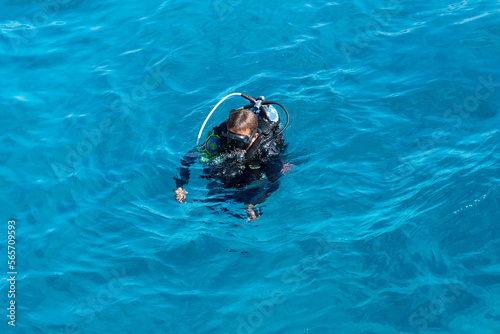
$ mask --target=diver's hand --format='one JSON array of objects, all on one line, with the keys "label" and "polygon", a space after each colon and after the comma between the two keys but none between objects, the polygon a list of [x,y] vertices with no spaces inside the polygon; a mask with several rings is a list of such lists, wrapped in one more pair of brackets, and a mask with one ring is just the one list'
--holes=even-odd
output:
[{"label": "diver's hand", "polygon": [[250,204],[246,206],[246,211],[248,215],[248,219],[246,219],[250,222],[253,221],[258,220],[258,218],[253,208],[256,205]]},{"label": "diver's hand", "polygon": [[186,191],[181,187],[178,188],[173,190],[173,191],[175,194],[175,200],[180,203],[186,203],[186,196],[185,194],[189,193]]}]

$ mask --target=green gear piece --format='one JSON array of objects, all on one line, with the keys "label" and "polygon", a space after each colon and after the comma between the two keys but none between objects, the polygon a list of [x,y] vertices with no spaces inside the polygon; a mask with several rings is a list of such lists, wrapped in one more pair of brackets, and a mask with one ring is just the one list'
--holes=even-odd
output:
[{"label": "green gear piece", "polygon": [[[200,156],[200,163],[208,163],[213,161],[215,157],[217,157],[219,153],[223,147],[222,145],[218,146],[216,142],[210,142],[210,138],[214,137],[215,139],[220,141],[220,136],[216,134],[212,129],[211,131],[209,131],[207,135],[207,139],[205,140],[204,145],[199,148]],[[207,151],[207,147],[209,144],[209,147],[212,152]],[[212,153],[215,152],[217,153]]]}]

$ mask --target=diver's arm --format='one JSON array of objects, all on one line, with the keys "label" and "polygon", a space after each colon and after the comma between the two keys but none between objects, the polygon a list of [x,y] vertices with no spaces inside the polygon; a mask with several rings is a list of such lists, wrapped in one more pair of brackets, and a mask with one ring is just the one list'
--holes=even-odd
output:
[{"label": "diver's arm", "polygon": [[262,203],[275,191],[279,188],[279,178],[282,174],[283,163],[280,158],[276,156],[264,164],[264,171],[270,183],[266,187],[265,193],[261,196],[256,198],[252,203],[247,205],[245,209],[248,216],[248,221],[254,221],[258,219],[258,217],[254,209],[255,206]]},{"label": "diver's arm", "polygon": [[265,163],[264,168],[265,173],[269,181],[266,191],[264,195],[260,197],[261,203],[275,191],[279,188],[279,178],[282,176],[283,162],[277,154],[276,156],[272,156],[268,158],[269,160]]},{"label": "diver's arm", "polygon": [[264,166],[264,170],[267,177],[269,181],[273,183],[277,183],[278,179],[284,174],[282,172],[284,164],[279,155],[273,155],[269,157]]},{"label": "diver's arm", "polygon": [[179,169],[179,177],[174,177],[176,184],[177,189],[174,190],[176,200],[181,203],[185,202],[187,192],[183,188],[189,181],[190,173],[189,169],[191,165],[195,162],[198,156],[199,152],[195,149],[185,154],[184,158],[181,161],[181,166]]}]

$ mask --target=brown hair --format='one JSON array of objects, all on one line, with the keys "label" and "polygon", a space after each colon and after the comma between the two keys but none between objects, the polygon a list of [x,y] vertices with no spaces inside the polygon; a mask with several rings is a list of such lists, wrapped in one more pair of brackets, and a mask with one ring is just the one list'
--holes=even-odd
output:
[{"label": "brown hair", "polygon": [[238,132],[243,131],[249,130],[252,132],[256,130],[258,126],[258,121],[256,115],[252,111],[245,109],[239,109],[232,112],[229,117],[226,123],[227,125],[227,129],[233,130]]}]

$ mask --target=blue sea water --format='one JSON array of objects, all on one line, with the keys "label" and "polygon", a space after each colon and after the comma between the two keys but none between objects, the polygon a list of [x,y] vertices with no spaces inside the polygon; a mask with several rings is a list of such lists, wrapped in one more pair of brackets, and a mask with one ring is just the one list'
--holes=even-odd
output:
[{"label": "blue sea water", "polygon": [[[386,0],[329,2],[325,1],[157,0],[132,1],[10,0],[0,4],[0,151],[0,264],[1,333],[481,333],[500,333],[500,145],[500,3],[493,1],[418,1]],[[290,126],[284,133],[288,146],[283,159],[296,167],[280,179],[280,188],[260,206],[261,218],[249,223],[242,204],[230,202],[206,206],[207,189],[198,164],[193,170],[185,205],[175,202],[172,191],[182,156],[193,147],[203,120],[220,98],[234,91],[279,101],[290,110]],[[8,220],[16,221],[15,328],[9,325]],[[210,128],[224,119],[230,109],[246,102],[236,96],[225,102],[208,123]]]}]

